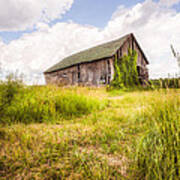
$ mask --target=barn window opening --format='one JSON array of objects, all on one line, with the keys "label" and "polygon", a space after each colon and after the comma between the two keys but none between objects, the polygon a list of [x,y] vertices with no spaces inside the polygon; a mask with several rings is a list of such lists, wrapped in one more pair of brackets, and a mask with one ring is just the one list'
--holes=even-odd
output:
[{"label": "barn window opening", "polygon": [[122,48],[120,48],[120,59],[122,56]]},{"label": "barn window opening", "polygon": [[134,43],[132,39],[132,50],[134,50]]},{"label": "barn window opening", "polygon": [[131,47],[130,39],[128,39],[128,49],[132,48]]},{"label": "barn window opening", "polygon": [[[108,84],[110,84],[111,76],[111,70],[110,61],[108,59],[107,63],[108,67],[108,75],[106,80]],[[121,50],[120,51],[121,53]]]},{"label": "barn window opening", "polygon": [[76,73],[74,72],[72,72],[72,84],[74,84],[76,80]]},{"label": "barn window opening", "polygon": [[78,82],[80,82],[81,76],[80,69],[80,65],[78,65]]},{"label": "barn window opening", "polygon": [[139,77],[141,73],[140,66],[137,66],[137,70]]},{"label": "barn window opening", "polygon": [[63,78],[67,78],[67,74],[65,73],[63,73],[62,76]]},{"label": "barn window opening", "polygon": [[106,76],[107,75],[102,75],[100,78],[100,84],[106,84],[107,79]]}]

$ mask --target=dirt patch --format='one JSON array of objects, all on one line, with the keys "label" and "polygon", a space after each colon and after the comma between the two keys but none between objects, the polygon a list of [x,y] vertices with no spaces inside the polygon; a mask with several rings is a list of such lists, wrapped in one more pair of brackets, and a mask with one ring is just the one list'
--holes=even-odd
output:
[{"label": "dirt patch", "polygon": [[108,164],[109,166],[118,167],[120,168],[120,171],[121,175],[126,176],[127,176],[127,171],[128,159],[124,156],[118,156],[120,157],[112,155],[107,155],[107,156],[105,155],[106,160],[107,158]]},{"label": "dirt patch", "polygon": [[103,159],[107,161],[108,165],[111,166],[118,168],[119,168],[119,172],[120,172],[122,176],[126,177],[127,175],[127,169],[129,160],[124,156],[118,155],[120,156],[116,155],[118,156],[111,154],[103,154],[101,149],[97,147],[91,146],[87,147],[79,147],[79,151],[82,152],[88,153],[88,154],[92,153],[98,157]]}]

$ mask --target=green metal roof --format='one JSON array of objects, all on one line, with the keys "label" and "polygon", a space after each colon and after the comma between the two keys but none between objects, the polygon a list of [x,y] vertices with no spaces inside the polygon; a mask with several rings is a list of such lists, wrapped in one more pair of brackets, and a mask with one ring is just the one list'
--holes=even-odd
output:
[{"label": "green metal roof", "polygon": [[97,46],[80,52],[65,58],[61,61],[53,66],[44,72],[47,73],[48,73],[63,69],[74,65],[87,62],[91,62],[99,59],[103,59],[104,58],[113,56],[116,52],[123,44],[125,42],[127,38],[130,34],[126,35],[121,38],[104,44],[100,45]]}]

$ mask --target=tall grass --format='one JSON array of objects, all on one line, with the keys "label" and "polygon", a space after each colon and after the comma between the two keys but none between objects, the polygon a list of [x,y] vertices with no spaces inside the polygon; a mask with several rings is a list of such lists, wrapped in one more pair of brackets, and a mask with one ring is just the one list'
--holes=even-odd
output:
[{"label": "tall grass", "polygon": [[15,123],[31,123],[36,122],[40,123],[45,122],[50,122],[57,121],[61,119],[69,119],[75,117],[79,117],[83,115],[88,114],[94,111],[99,110],[105,106],[105,101],[100,101],[94,98],[86,96],[82,94],[78,94],[75,90],[71,89],[71,90],[54,87],[30,87],[24,86],[20,84],[16,81],[8,81],[0,84],[0,115],[1,113],[0,119],[0,123],[8,124]]},{"label": "tall grass", "polygon": [[168,96],[168,99],[161,97],[157,98],[154,103],[150,105],[150,106],[145,113],[145,117],[148,121],[147,126],[149,126],[149,129],[146,133],[145,132],[137,145],[137,151],[135,155],[135,160],[137,167],[138,173],[138,179],[160,180],[173,179],[179,179],[180,175],[180,100],[179,96],[173,97],[173,93],[172,96]]}]

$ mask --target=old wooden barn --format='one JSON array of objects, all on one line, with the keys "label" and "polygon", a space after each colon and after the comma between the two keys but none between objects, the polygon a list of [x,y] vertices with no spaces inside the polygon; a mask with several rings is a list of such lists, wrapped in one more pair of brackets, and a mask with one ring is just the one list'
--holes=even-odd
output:
[{"label": "old wooden barn", "polygon": [[119,58],[124,55],[128,53],[128,49],[130,48],[137,51],[138,55],[137,68],[139,76],[140,81],[142,84],[146,81],[148,81],[148,71],[147,66],[149,63],[142,49],[138,43],[134,35],[129,33],[128,35],[116,40],[97,46],[78,53],[68,57],[64,59],[44,72],[45,78],[47,84],[68,85],[77,85],[94,86],[98,86],[104,84],[109,84],[112,79],[113,79],[115,55]]}]

